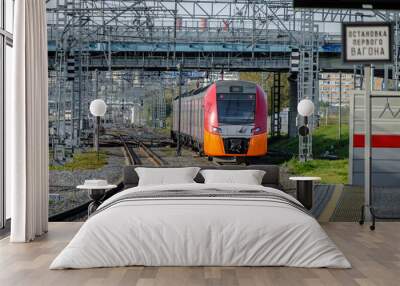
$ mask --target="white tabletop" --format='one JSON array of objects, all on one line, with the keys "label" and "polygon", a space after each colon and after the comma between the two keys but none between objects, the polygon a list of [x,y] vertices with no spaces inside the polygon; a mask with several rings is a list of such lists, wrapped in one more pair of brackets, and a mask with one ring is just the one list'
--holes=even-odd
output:
[{"label": "white tabletop", "polygon": [[115,185],[111,185],[97,186],[81,185],[80,185],[76,187],[78,188],[76,189],[80,189],[95,190],[103,189],[105,190],[112,189],[118,187]]},{"label": "white tabletop", "polygon": [[322,179],[319,177],[290,177],[289,179],[293,181],[319,181]]}]

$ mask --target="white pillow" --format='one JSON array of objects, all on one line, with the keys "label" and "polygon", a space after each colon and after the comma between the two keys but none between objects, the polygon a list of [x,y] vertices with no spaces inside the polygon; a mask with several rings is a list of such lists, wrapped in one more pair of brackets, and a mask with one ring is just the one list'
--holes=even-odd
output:
[{"label": "white pillow", "polygon": [[264,176],[266,172],[259,170],[203,170],[199,173],[201,173],[205,180],[205,184],[218,183],[231,183],[238,184],[257,185],[261,185]]},{"label": "white pillow", "polygon": [[176,168],[149,168],[139,167],[134,169],[138,175],[139,179],[138,186],[160,185],[171,184],[176,184],[195,183],[194,179],[201,168],[196,167]]}]

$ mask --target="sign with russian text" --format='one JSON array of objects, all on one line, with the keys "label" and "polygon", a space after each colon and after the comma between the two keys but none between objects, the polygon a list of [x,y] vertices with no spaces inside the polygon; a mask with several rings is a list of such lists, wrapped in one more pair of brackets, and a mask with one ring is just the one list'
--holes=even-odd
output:
[{"label": "sign with russian text", "polygon": [[393,49],[392,48],[392,23],[343,23],[343,58],[345,63],[364,63],[368,64],[375,63],[388,63],[392,62]]}]

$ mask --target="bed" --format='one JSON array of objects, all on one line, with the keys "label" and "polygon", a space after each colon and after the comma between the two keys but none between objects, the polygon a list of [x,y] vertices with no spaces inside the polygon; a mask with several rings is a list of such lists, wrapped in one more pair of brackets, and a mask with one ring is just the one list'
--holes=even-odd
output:
[{"label": "bed", "polygon": [[[125,170],[125,182],[127,189],[106,200],[92,216],[87,220],[73,239],[52,263],[50,269],[109,267],[141,265],[146,266],[285,266],[315,268],[319,267],[340,268],[351,268],[350,264],[343,254],[330,239],[318,223],[297,200],[272,186],[279,186],[279,171],[269,166],[258,166],[253,168],[268,170],[262,181],[263,185],[227,184],[211,184],[195,183],[143,186],[136,186],[138,178],[132,173],[136,170],[131,166]],[[201,181],[200,176],[196,176],[196,181]]]}]

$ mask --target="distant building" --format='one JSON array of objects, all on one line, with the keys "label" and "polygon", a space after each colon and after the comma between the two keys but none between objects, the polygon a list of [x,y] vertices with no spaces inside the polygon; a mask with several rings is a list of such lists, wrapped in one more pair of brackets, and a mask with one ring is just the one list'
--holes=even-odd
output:
[{"label": "distant building", "polygon": [[[332,105],[339,105],[340,89],[342,93],[342,104],[349,104],[350,97],[354,88],[354,74],[342,73],[342,79],[340,83],[340,73],[321,73],[319,84],[320,88],[320,100],[323,102],[329,103]],[[375,78],[374,90],[381,90],[382,86],[383,78]]]},{"label": "distant building", "polygon": [[[327,103],[334,104],[339,104],[340,92],[340,73],[322,73],[319,83],[320,87],[320,100]],[[342,91],[342,104],[348,104],[350,96],[354,87],[354,74],[348,74],[342,73],[342,81],[341,85]]]}]

